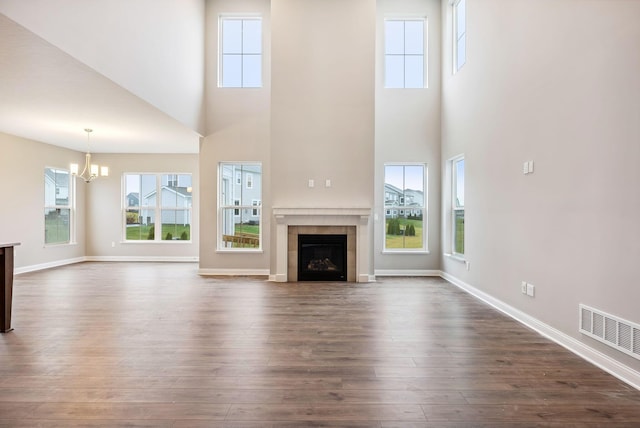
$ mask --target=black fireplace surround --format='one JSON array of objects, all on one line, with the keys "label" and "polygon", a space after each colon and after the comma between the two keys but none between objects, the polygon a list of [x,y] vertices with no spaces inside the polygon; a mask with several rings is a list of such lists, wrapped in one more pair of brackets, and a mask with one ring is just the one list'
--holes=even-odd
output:
[{"label": "black fireplace surround", "polygon": [[298,237],[298,281],[347,281],[347,235],[317,234],[300,234]]}]

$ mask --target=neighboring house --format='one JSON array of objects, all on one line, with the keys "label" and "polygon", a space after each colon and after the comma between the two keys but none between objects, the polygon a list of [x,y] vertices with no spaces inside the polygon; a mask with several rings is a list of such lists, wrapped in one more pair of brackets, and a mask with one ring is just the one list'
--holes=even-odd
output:
[{"label": "neighboring house", "polygon": [[130,207],[135,207],[139,206],[140,199],[139,198],[139,193],[135,192],[132,192],[127,195],[127,206]]},{"label": "neighboring house", "polygon": [[386,210],[385,212],[386,218],[394,218],[412,215],[421,215],[424,202],[424,193],[418,190],[408,189],[402,190],[390,184],[385,183],[385,204]]},{"label": "neighboring house", "polygon": [[[227,165],[222,170],[222,199],[225,206],[261,207],[262,178],[261,167],[256,165],[243,165],[241,169],[237,168],[232,165]],[[245,208],[239,209],[227,210],[222,213],[223,219],[221,227],[223,235],[235,235],[235,224],[258,224],[260,220],[260,209]]]},{"label": "neighboring house", "polygon": [[[59,174],[58,178],[55,175],[55,169],[49,168],[45,168],[45,206],[52,207],[58,205],[67,205],[69,200],[69,188],[68,175],[64,178],[64,174]],[[56,184],[56,177],[58,181]]]},{"label": "neighboring house", "polygon": [[[161,220],[162,224],[177,224],[186,225],[191,224],[191,216],[192,196],[187,187],[180,187],[165,185],[161,186]],[[142,207],[155,207],[157,195],[156,190],[154,190],[143,197]],[[143,224],[149,224],[154,223],[154,210],[143,209],[141,211],[141,220]]]}]

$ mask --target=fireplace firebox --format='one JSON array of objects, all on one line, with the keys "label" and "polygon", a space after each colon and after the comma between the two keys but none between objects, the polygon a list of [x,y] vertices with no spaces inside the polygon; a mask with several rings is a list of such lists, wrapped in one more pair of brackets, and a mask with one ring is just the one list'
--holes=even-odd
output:
[{"label": "fireplace firebox", "polygon": [[298,281],[347,281],[347,235],[317,234],[298,234]]}]

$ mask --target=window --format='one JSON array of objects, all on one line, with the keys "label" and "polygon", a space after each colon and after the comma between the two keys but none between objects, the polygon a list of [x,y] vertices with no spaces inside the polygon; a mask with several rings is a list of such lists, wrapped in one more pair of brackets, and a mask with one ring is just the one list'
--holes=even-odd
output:
[{"label": "window", "polygon": [[396,20],[385,20],[385,88],[425,88],[425,56],[424,29],[425,23],[424,19]]},{"label": "window", "polygon": [[[260,163],[221,163],[219,167],[219,229],[218,248],[224,250],[261,250],[261,176],[262,168]],[[241,183],[245,183],[245,186],[234,184],[233,178],[241,175]]]},{"label": "window", "polygon": [[453,3],[453,16],[454,44],[453,42],[454,50],[453,55],[454,73],[460,70],[466,61],[466,0],[455,0]]},{"label": "window", "polygon": [[220,59],[219,86],[228,88],[235,87],[262,87],[262,23],[261,18],[241,18],[221,17],[220,22]]},{"label": "window", "polygon": [[125,241],[189,241],[191,237],[192,197],[192,179],[191,174],[174,174],[124,174],[124,198],[125,202],[124,219]]},{"label": "window", "polygon": [[386,164],[384,172],[385,215],[385,238],[384,247],[385,251],[426,251],[426,181],[426,164]]},{"label": "window", "polygon": [[452,187],[452,251],[453,255],[464,255],[465,212],[464,193],[465,171],[464,157],[460,156],[452,160],[452,176],[453,180]]},{"label": "window", "polygon": [[74,216],[74,205],[73,201],[74,191],[74,181],[70,179],[69,171],[65,170],[46,167],[44,173],[45,201],[44,206],[45,244],[63,244],[72,242],[74,229],[72,224]]}]

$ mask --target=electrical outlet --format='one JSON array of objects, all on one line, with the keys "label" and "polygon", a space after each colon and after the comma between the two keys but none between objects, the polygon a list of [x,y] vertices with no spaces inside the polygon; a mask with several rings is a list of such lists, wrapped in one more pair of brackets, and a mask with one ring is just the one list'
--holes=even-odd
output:
[{"label": "electrical outlet", "polygon": [[524,281],[522,281],[521,284],[521,290],[522,294],[527,294],[527,283]]},{"label": "electrical outlet", "polygon": [[527,284],[527,288],[526,293],[528,296],[533,297],[535,296],[535,286],[532,284]]}]

